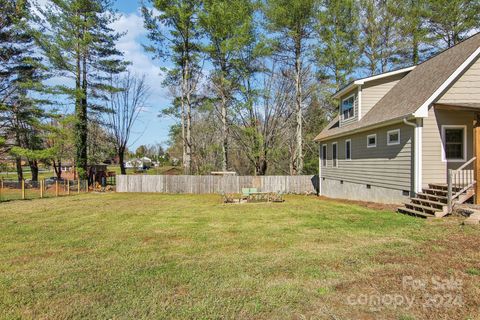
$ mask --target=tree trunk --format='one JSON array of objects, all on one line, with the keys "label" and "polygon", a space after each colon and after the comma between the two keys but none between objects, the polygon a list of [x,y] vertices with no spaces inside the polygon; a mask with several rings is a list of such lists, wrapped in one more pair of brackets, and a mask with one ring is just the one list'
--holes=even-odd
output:
[{"label": "tree trunk", "polygon": [[38,161],[36,160],[28,160],[31,171],[32,178],[31,179],[32,181],[37,182],[38,182],[38,174],[39,170],[38,165]]},{"label": "tree trunk", "polygon": [[77,92],[75,110],[76,119],[75,124],[75,137],[76,157],[75,161],[79,179],[87,179],[87,129],[88,131],[87,107],[87,53],[82,51],[80,47],[77,46],[76,69],[76,86]]},{"label": "tree trunk", "polygon": [[126,170],[124,161],[124,157],[125,149],[121,148],[120,148],[118,152],[119,159],[120,165],[121,175],[126,175]]},{"label": "tree trunk", "polygon": [[295,74],[296,96],[295,101],[296,123],[296,149],[295,174],[299,175],[302,174],[304,164],[303,147],[303,131],[302,102],[302,86],[301,79],[302,75],[301,46],[301,40],[297,39],[296,43],[295,54]]},{"label": "tree trunk", "polygon": [[221,112],[222,130],[222,171],[225,172],[228,170],[228,137],[227,116],[227,109],[225,96],[222,94]]},{"label": "tree trunk", "polygon": [[192,163],[191,165],[192,157],[192,150],[191,127],[192,112],[191,107],[191,97],[190,78],[189,61],[187,56],[186,67],[186,98],[187,102],[186,119],[186,162],[187,174],[192,174]]},{"label": "tree trunk", "polygon": [[53,161],[53,165],[55,174],[58,180],[62,179],[61,178],[62,173],[61,168],[61,160],[57,160],[59,161],[57,163],[54,159]]},{"label": "tree trunk", "polygon": [[16,168],[18,180],[19,182],[23,180],[24,179],[22,166],[22,162],[21,157],[16,157]]},{"label": "tree trunk", "polygon": [[182,78],[182,82],[181,105],[181,125],[182,133],[181,131],[182,137],[182,162],[184,174],[187,174],[188,168],[187,170],[187,165],[186,163],[187,159],[186,144],[187,146],[186,139],[186,124],[185,117],[186,119],[185,112],[185,95],[184,91],[185,87],[185,79],[184,70],[183,72]]},{"label": "tree trunk", "polygon": [[417,65],[419,61],[419,45],[418,38],[416,32],[413,33],[412,54],[412,61],[413,65]]},{"label": "tree trunk", "polygon": [[184,62],[182,73],[182,94],[181,98],[182,112],[181,118],[182,126],[183,152],[183,160],[184,174],[191,174],[191,107],[189,83],[189,61],[187,56]]},{"label": "tree trunk", "polygon": [[256,168],[256,171],[257,175],[264,176],[266,174],[267,168],[267,162],[265,158],[260,158]]}]

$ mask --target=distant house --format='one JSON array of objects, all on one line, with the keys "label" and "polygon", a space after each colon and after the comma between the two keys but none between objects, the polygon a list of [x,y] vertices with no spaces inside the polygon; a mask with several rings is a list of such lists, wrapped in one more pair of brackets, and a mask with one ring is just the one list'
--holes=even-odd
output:
[{"label": "distant house", "polygon": [[146,157],[144,157],[137,159],[135,158],[130,160],[125,163],[125,167],[127,168],[136,169],[147,169],[151,167],[152,167],[152,161],[150,158]]},{"label": "distant house", "polygon": [[60,168],[62,172],[73,172],[75,168],[73,162],[70,162],[66,161],[61,163],[61,167]]},{"label": "distant house", "polygon": [[139,159],[131,159],[125,162],[125,168],[129,169],[138,168],[140,164],[141,163],[137,160]]},{"label": "distant house", "polygon": [[339,115],[315,138],[320,148],[320,194],[331,197],[387,203],[407,202],[402,212],[426,216],[435,214],[439,216],[449,212],[453,202],[462,202],[474,195],[476,185],[477,163],[480,157],[480,92],[480,33],[418,65],[354,81],[333,95],[340,101]]}]

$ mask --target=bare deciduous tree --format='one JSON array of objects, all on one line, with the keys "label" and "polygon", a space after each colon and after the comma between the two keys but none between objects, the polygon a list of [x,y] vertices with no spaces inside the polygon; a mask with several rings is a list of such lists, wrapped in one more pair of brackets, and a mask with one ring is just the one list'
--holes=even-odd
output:
[{"label": "bare deciduous tree", "polygon": [[126,174],[124,159],[125,152],[128,146],[134,124],[138,119],[140,114],[147,106],[147,101],[149,94],[149,88],[145,82],[145,76],[139,77],[132,75],[129,71],[126,74],[112,79],[112,86],[119,88],[119,91],[111,95],[110,104],[110,112],[108,115],[108,127],[114,143],[120,162],[121,174]]}]

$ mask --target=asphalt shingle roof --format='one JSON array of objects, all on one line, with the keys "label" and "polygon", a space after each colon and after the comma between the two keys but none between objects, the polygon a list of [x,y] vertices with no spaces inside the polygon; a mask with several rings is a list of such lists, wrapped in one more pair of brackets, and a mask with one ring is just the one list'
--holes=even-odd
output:
[{"label": "asphalt shingle roof", "polygon": [[315,139],[315,141],[323,140],[329,137],[368,127],[392,120],[408,117],[420,108],[446,81],[480,46],[480,33],[477,34],[429,59],[417,66],[403,78],[378,102],[374,106],[365,116],[358,121],[348,125],[340,127],[336,124],[339,120],[337,116]]}]

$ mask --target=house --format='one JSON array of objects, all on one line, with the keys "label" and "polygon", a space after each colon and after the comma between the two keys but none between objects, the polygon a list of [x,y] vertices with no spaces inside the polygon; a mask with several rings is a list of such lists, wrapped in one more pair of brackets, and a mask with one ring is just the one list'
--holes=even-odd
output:
[{"label": "house", "polygon": [[141,165],[143,169],[147,169],[151,167],[152,167],[152,159],[151,159],[147,157],[144,157],[140,158]]},{"label": "house", "polygon": [[62,172],[73,172],[75,170],[75,166],[74,166],[73,162],[65,161],[67,162],[62,162],[60,168]]},{"label": "house", "polygon": [[455,202],[463,202],[480,190],[476,184],[480,162],[480,42],[480,33],[470,38],[418,65],[353,81],[333,95],[340,101],[339,113],[315,139],[320,144],[319,174],[319,193],[328,197],[388,203],[407,203],[400,211],[421,216],[442,215],[450,212]]},{"label": "house", "polygon": [[150,158],[146,157],[143,157],[139,159],[132,159],[126,162],[125,165],[126,168],[140,169],[144,170],[150,168],[152,165],[152,161]]},{"label": "house", "polygon": [[138,168],[142,165],[138,159],[131,159],[125,162],[125,168],[129,169]]}]

